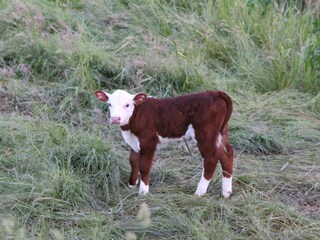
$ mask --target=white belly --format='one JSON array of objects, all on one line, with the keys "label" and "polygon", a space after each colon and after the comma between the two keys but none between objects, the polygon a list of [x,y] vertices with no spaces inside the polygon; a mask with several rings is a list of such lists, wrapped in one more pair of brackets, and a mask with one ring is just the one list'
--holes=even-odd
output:
[{"label": "white belly", "polygon": [[[193,125],[189,125],[185,135],[182,136],[178,138],[172,138],[162,137],[159,135],[158,134],[159,142],[159,147],[169,144],[178,143],[178,144],[182,144],[186,141],[194,140],[195,136],[194,130],[192,126]],[[135,152],[139,153],[140,151],[140,144],[137,136],[133,134],[130,130],[126,131],[121,131],[123,137],[125,141]]]},{"label": "white belly", "polygon": [[195,139],[195,135],[194,130],[192,126],[193,125],[189,125],[187,130],[185,134],[185,135],[182,136],[178,138],[172,138],[162,137],[159,135],[158,135],[160,143],[160,145],[165,145],[173,143],[177,143],[180,144],[186,142],[184,141],[189,141]]}]

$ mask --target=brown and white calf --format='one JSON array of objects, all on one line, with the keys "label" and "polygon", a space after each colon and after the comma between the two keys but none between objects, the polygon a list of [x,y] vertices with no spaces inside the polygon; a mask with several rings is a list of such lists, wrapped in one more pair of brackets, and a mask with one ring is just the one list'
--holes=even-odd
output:
[{"label": "brown and white calf", "polygon": [[131,147],[130,160],[131,168],[131,173],[129,185],[136,186],[139,180],[139,173],[141,178],[139,190],[140,195],[149,193],[149,177],[157,145],[167,142],[195,139],[203,160],[203,167],[202,176],[197,188],[195,194],[200,196],[206,194],[209,183],[214,173],[217,164],[219,159],[223,169],[222,188],[222,195],[227,199],[232,192],[233,154],[233,148],[228,142],[228,124],[232,111],[232,100],[226,93],[219,91],[209,91],[170,98],[159,98],[149,97],[143,93],[132,95],[122,90],[117,90],[112,94],[102,91],[96,91],[95,94],[98,99],[108,104],[110,112],[110,123],[120,125],[122,135],[127,144]]}]

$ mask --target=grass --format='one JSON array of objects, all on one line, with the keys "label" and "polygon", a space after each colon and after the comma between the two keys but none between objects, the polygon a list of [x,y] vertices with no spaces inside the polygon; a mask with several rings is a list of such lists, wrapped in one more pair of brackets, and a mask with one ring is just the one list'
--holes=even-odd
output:
[{"label": "grass", "polygon": [[[4,0],[0,4],[0,239],[313,239],[318,239],[320,226],[319,155],[320,132],[319,23],[311,9],[299,12],[300,3],[293,1],[284,6],[275,2],[229,0],[225,1],[120,1],[101,1],[61,0],[57,1],[19,0],[12,1]],[[207,89],[220,89],[228,92],[234,100],[234,111],[230,124],[230,139],[236,151],[234,192],[230,199],[220,197],[221,169],[217,169],[206,196],[200,198],[193,195],[201,175],[201,156],[193,145],[189,150],[173,147],[160,150],[151,175],[150,195],[138,196],[136,191],[127,187],[130,170],[128,159],[129,151],[117,127],[106,124],[106,107],[94,99],[93,91],[99,88],[108,89],[124,88],[133,92],[144,91],[160,97]]]},{"label": "grass", "polygon": [[183,3],[178,4],[174,1],[139,1],[139,5],[133,2],[112,2],[105,4],[99,1],[88,3],[69,1],[46,1],[38,4],[34,1],[4,1],[1,13],[4,17],[0,25],[2,34],[1,60],[3,70],[10,74],[24,79],[60,82],[65,85],[94,91],[98,86],[109,88],[123,87],[138,88],[146,88],[153,92],[162,92],[170,94],[183,91],[192,91],[200,86],[242,88],[251,85],[256,91],[265,92],[284,89],[288,87],[315,93],[319,92],[319,21],[313,17],[312,12],[308,11],[303,14],[290,7],[284,14],[279,14],[277,6],[270,5],[266,7],[258,3],[252,4],[237,0],[217,1],[204,1],[194,5]]},{"label": "grass", "polygon": [[[33,117],[14,111],[3,113],[0,119],[1,137],[1,192],[4,196],[1,209],[3,222],[0,234],[8,238],[22,236],[32,238],[57,239],[57,235],[67,239],[79,238],[84,239],[123,238],[130,233],[139,238],[189,238],[200,239],[215,238],[219,239],[272,238],[277,239],[297,237],[303,239],[310,239],[318,237],[319,221],[319,166],[317,145],[320,141],[318,112],[314,106],[314,96],[290,91],[262,95],[254,93],[249,97],[239,94],[235,95],[235,111],[230,130],[231,140],[236,149],[236,176],[233,196],[227,200],[220,198],[221,171],[218,169],[206,197],[200,198],[193,196],[201,171],[201,159],[198,152],[191,145],[192,156],[185,150],[173,147],[159,151],[151,177],[151,194],[146,197],[139,197],[136,190],[131,190],[126,186],[129,175],[128,148],[123,142],[117,128],[101,124],[101,112],[92,112],[85,120],[86,124],[70,125],[42,116],[54,113],[38,110],[45,106],[49,109],[54,109],[51,100],[41,102],[41,96],[33,96],[39,101],[34,101],[33,106],[37,106]],[[147,203],[150,214],[150,225],[146,226],[140,223],[137,217],[141,203]],[[4,85],[11,92],[15,92],[16,84],[11,82]],[[44,90],[38,87],[37,91],[42,94]],[[27,98],[21,93],[18,99]]]}]

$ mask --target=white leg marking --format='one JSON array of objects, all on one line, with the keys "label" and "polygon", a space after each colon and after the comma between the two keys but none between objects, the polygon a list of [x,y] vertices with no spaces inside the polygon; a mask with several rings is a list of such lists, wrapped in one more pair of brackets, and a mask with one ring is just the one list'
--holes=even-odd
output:
[{"label": "white leg marking", "polygon": [[139,193],[139,194],[144,195],[148,194],[149,190],[149,185],[145,185],[145,183],[141,180],[140,184]]},{"label": "white leg marking", "polygon": [[222,179],[222,194],[224,198],[228,198],[231,195],[232,191],[232,177],[228,178],[224,177]]},{"label": "white leg marking", "polygon": [[220,133],[219,134],[217,138],[217,143],[216,144],[218,148],[219,148],[222,143],[222,137]]},{"label": "white leg marking", "polygon": [[139,181],[139,179],[137,179],[135,185],[130,185],[129,183],[129,188],[135,188],[137,185]]},{"label": "white leg marking", "polygon": [[198,185],[197,189],[195,193],[195,195],[202,196],[205,194],[206,194],[208,186],[210,182],[210,180],[206,180],[204,177],[204,174],[202,173],[201,179]]}]

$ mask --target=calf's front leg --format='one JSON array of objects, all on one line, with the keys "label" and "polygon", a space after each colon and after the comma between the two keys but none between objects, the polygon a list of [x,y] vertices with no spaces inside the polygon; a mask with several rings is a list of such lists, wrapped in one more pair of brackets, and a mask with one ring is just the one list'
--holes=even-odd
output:
[{"label": "calf's front leg", "polygon": [[140,153],[139,166],[140,174],[141,178],[139,190],[139,194],[145,195],[146,194],[149,192],[149,178],[151,169],[153,162],[155,152],[156,148],[156,144],[152,144],[151,146],[149,141],[148,146],[149,147],[141,147]]},{"label": "calf's front leg", "polygon": [[139,178],[139,164],[140,154],[136,152],[132,149],[131,148],[130,157],[131,173],[129,181],[129,187],[135,188],[134,187],[138,184]]}]

